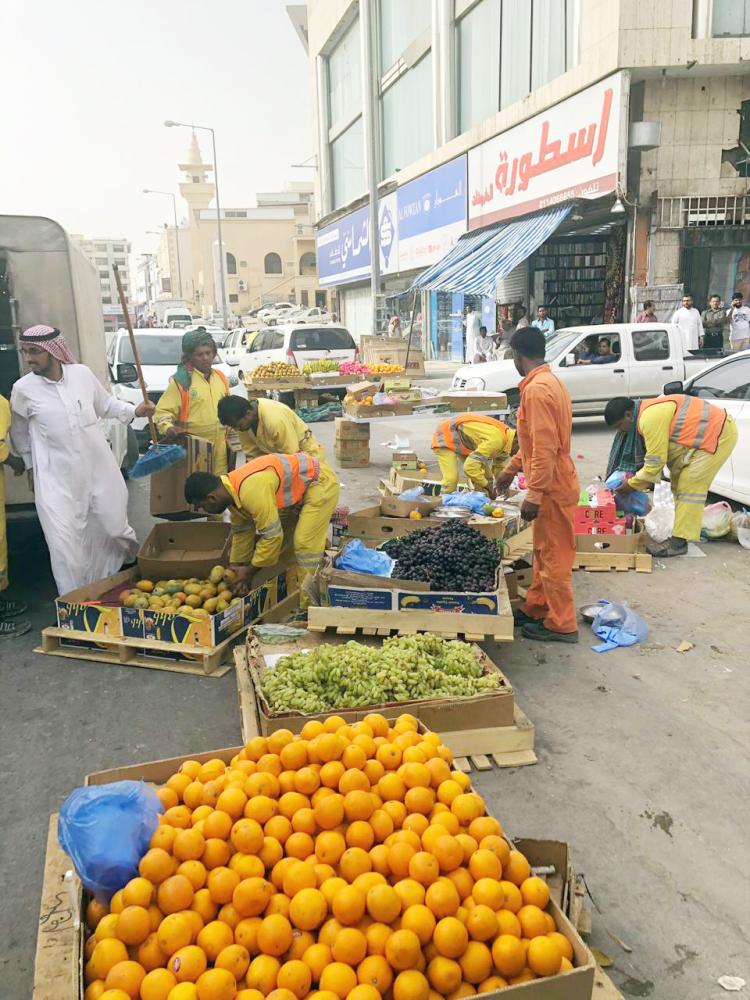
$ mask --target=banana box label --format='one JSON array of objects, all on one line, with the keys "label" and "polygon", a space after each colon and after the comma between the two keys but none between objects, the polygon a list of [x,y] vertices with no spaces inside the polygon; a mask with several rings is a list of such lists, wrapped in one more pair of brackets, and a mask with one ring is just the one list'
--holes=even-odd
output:
[{"label": "banana box label", "polygon": [[86,603],[74,603],[58,599],[56,603],[58,627],[73,631],[118,638],[123,636],[123,628],[120,608]]},{"label": "banana box label", "polygon": [[337,607],[360,608],[370,610],[380,610],[391,611],[397,609],[394,600],[396,591],[384,590],[367,590],[354,588],[343,587],[328,585],[328,602],[330,606]]},{"label": "banana box label", "polygon": [[445,613],[481,615],[491,615],[499,613],[499,597],[493,593],[480,594],[476,593],[450,593],[430,592],[410,593],[398,591],[397,596],[397,610],[420,611],[431,611]]}]

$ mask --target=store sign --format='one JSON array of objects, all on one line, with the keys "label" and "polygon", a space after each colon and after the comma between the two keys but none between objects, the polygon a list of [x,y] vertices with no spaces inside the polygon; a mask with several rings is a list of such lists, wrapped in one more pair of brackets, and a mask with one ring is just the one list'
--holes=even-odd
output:
[{"label": "store sign", "polygon": [[457,241],[467,228],[466,157],[461,156],[400,187],[397,192],[398,215],[399,271],[424,268],[438,261]]},{"label": "store sign", "polygon": [[378,238],[381,275],[388,275],[399,271],[399,242],[397,197],[395,191],[380,199],[378,203]]},{"label": "store sign", "polygon": [[469,229],[476,229],[492,223],[543,209],[574,198],[593,199],[616,190],[621,157],[626,147],[621,138],[624,128],[624,75],[617,73],[469,151],[468,158]]},{"label": "store sign", "polygon": [[369,278],[371,266],[371,255],[369,239],[369,207],[366,206],[321,229],[317,234],[316,243],[319,281],[322,286],[327,286]]}]

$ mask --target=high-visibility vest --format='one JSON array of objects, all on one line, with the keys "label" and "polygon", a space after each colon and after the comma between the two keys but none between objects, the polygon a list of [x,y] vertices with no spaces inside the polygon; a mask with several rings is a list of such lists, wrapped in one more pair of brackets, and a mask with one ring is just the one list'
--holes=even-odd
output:
[{"label": "high-visibility vest", "polygon": [[721,408],[713,405],[701,398],[685,395],[667,395],[641,402],[639,410],[639,418],[649,406],[666,402],[675,403],[675,413],[670,423],[669,434],[670,440],[691,449],[697,449],[714,454],[717,449],[720,436],[724,428],[727,416],[727,412]]},{"label": "high-visibility vest", "polygon": [[[180,383],[176,382],[180,395],[181,402],[178,420],[181,425],[186,425],[188,419],[190,403],[190,397],[189,390],[184,388]],[[225,390],[225,394],[229,394],[229,387],[227,379],[223,372],[216,368],[212,368],[212,372],[219,376],[224,385]]]},{"label": "high-visibility vest", "polygon": [[434,434],[431,446],[432,450],[444,449],[452,451],[467,457],[473,450],[473,446],[467,444],[460,430],[461,425],[468,422],[486,424],[501,432],[505,433],[509,430],[508,426],[501,421],[494,418],[478,414],[464,413],[444,420],[439,424]]},{"label": "high-visibility vest", "polygon": [[312,456],[302,452],[293,454],[274,453],[256,458],[228,474],[228,478],[238,495],[242,485],[247,478],[268,468],[273,468],[279,479],[279,486],[275,495],[276,505],[279,510],[287,509],[301,502],[309,485],[318,480],[320,471],[320,462]]}]

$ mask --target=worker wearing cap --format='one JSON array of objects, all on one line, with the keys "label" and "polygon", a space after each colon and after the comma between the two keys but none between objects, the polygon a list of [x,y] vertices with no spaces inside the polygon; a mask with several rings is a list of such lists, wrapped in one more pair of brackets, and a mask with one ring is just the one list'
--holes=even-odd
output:
[{"label": "worker wearing cap", "polygon": [[661,480],[664,466],[669,467],[672,490],[675,500],[675,522],[672,537],[657,549],[652,547],[653,554],[669,557],[686,553],[688,541],[699,539],[708,491],[715,476],[730,456],[738,440],[737,428],[733,417],[723,409],[698,397],[676,394],[643,401],[637,407],[635,401],[626,397],[616,397],[609,401],[605,409],[606,424],[622,433],[628,433],[635,418],[638,435],[644,440],[645,463],[624,485],[620,491],[645,490]]},{"label": "worker wearing cap", "polygon": [[237,431],[240,444],[246,460],[273,453],[292,454],[302,452],[323,460],[324,450],[310,429],[293,410],[284,404],[270,399],[246,399],[240,396],[228,395],[218,402],[218,418],[223,426]]},{"label": "worker wearing cap", "polygon": [[278,564],[283,550],[285,529],[293,526],[293,545],[297,565],[303,572],[314,572],[323,556],[330,520],[339,498],[339,481],[333,470],[311,455],[274,453],[256,458],[230,473],[220,477],[207,473],[193,473],[186,479],[185,496],[187,503],[212,515],[219,515],[229,508],[232,525],[232,540],[230,563],[237,574],[237,583],[248,585],[254,569]]},{"label": "worker wearing cap", "polygon": [[182,338],[182,360],[156,407],[154,418],[159,434],[167,441],[172,441],[185,434],[209,440],[213,445],[212,471],[217,475],[225,474],[228,470],[226,433],[217,416],[218,403],[230,393],[226,376],[213,365],[218,352],[214,340],[203,326],[185,333]]},{"label": "worker wearing cap", "polygon": [[437,458],[442,475],[442,491],[448,493],[456,491],[459,477],[459,458],[464,458],[463,470],[475,490],[486,491],[512,454],[517,450],[516,432],[500,420],[474,413],[463,413],[441,421],[433,436],[431,447]]}]

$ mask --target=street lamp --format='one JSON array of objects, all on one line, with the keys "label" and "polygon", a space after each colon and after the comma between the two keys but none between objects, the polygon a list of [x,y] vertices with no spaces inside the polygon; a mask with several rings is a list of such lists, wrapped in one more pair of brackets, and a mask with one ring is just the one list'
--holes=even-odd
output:
[{"label": "street lamp", "polygon": [[172,199],[173,207],[173,214],[175,234],[177,262],[179,293],[180,298],[183,299],[183,289],[181,273],[181,263],[179,241],[179,232],[177,220],[176,203],[176,198],[173,193],[159,190],[147,189],[143,189],[143,194],[154,194],[167,196]]},{"label": "street lamp", "polygon": [[219,249],[220,281],[224,327],[229,329],[225,275],[225,258],[223,246],[221,227],[221,214],[218,179],[215,137],[214,129],[210,127],[178,122],[171,120],[164,120],[164,127],[183,127],[210,132],[212,143],[214,179],[217,208],[217,229]]}]

